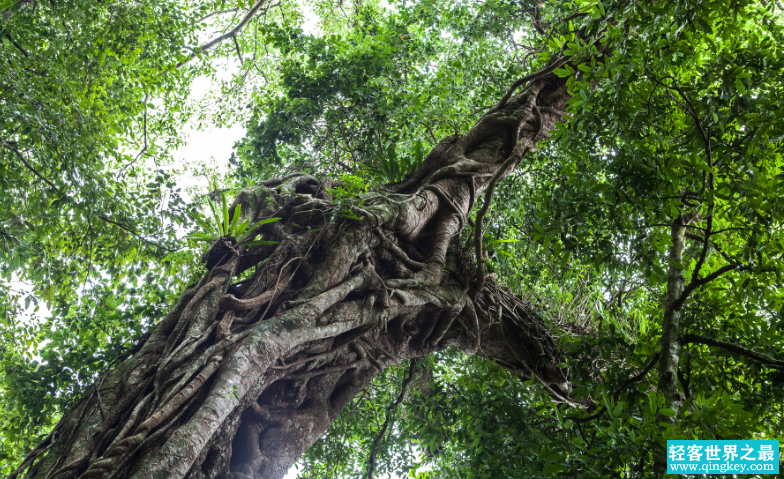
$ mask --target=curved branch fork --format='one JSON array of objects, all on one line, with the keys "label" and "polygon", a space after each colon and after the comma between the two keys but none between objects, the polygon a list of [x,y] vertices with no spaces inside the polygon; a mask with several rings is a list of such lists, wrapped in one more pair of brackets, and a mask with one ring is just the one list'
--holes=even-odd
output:
[{"label": "curved branch fork", "polygon": [[477,123],[464,137],[442,140],[412,178],[389,191],[370,195],[348,215],[330,200],[329,191],[333,184],[305,175],[289,175],[241,191],[235,202],[251,223],[278,216],[280,221],[263,224],[251,233],[259,246],[235,246],[222,255],[211,255],[209,273],[185,291],[170,313],[154,328],[135,354],[105,374],[62,419],[57,435],[27,459],[13,477],[26,470],[29,478],[101,477],[114,478],[205,478],[282,477],[299,456],[324,433],[346,404],[387,366],[451,347],[492,358],[521,377],[536,376],[557,401],[568,397],[569,385],[561,369],[558,348],[540,318],[508,290],[489,282],[477,286],[470,259],[462,256],[452,246],[467,221],[477,195],[511,171],[510,156],[522,141],[530,149],[559,119],[542,111],[561,111],[566,97],[562,79],[546,75]]}]

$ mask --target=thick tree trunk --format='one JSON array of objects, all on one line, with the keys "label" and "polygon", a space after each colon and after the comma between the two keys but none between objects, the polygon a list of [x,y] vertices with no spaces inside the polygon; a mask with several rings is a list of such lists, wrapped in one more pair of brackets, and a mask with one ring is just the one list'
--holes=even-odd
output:
[{"label": "thick tree trunk", "polygon": [[349,208],[331,203],[326,185],[307,175],[293,175],[244,190],[235,201],[252,221],[277,216],[282,220],[261,226],[254,234],[275,244],[239,248],[230,237],[215,242],[205,257],[210,272],[185,292],[168,316],[154,328],[139,350],[100,379],[63,418],[50,437],[31,454],[12,477],[45,478],[279,478],[322,435],[346,404],[387,366],[450,347],[491,358],[522,377],[530,378],[533,371],[554,398],[563,396],[569,387],[560,369],[557,349],[543,324],[521,300],[502,287],[476,280],[471,258],[460,250],[457,238],[476,199],[491,182],[509,173],[561,117],[567,95],[563,79],[549,74],[532,83],[505,105],[484,116],[465,136],[444,138],[410,180],[371,195]]}]

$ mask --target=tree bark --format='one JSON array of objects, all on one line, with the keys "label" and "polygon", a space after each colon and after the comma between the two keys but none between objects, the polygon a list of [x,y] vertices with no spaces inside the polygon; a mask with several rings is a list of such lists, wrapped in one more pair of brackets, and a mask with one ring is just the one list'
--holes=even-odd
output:
[{"label": "tree bark", "polygon": [[[70,478],[280,478],[308,447],[321,437],[342,409],[384,368],[410,358],[418,358],[449,347],[490,358],[527,380],[533,372],[554,398],[564,401],[570,387],[561,369],[558,349],[543,323],[522,300],[504,288],[476,277],[472,256],[462,251],[458,239],[476,199],[503,165],[515,167],[558,122],[567,98],[565,80],[549,73],[533,81],[507,103],[484,116],[465,136],[442,139],[411,178],[366,196],[348,208],[330,201],[329,183],[303,174],[274,179],[242,191],[235,201],[251,222],[278,216],[282,220],[260,226],[253,235],[276,244],[238,247],[232,238],[217,239],[205,256],[209,272],[188,290],[132,356],[101,377],[65,415],[47,440],[33,451],[12,477],[59,479]],[[235,281],[240,274],[249,281]]]}]

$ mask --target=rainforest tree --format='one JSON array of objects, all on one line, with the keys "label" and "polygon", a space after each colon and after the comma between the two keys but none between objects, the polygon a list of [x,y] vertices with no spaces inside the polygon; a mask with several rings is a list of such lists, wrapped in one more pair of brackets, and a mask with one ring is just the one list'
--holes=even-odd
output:
[{"label": "rainforest tree", "polygon": [[[18,1],[3,11],[11,74],[22,75],[52,55],[43,31],[75,49],[64,57],[92,61],[95,31],[133,32],[155,45],[134,49],[122,79],[89,67],[99,81],[122,90],[155,71],[155,91],[178,95],[190,68],[210,72],[198,56],[232,55],[240,70],[215,97],[221,107],[201,115],[219,122],[246,115],[249,131],[231,158],[233,178],[188,206],[190,235],[177,243],[175,225],[187,223],[177,203],[160,206],[170,220],[152,220],[137,198],[101,193],[129,214],[122,222],[98,211],[111,205],[76,193],[92,183],[123,185],[123,177],[82,155],[107,138],[134,138],[134,132],[96,128],[94,136],[81,136],[67,164],[22,113],[3,119],[5,165],[19,176],[5,185],[17,228],[29,228],[67,269],[72,251],[81,251],[114,286],[100,305],[74,309],[77,290],[42,297],[59,305],[48,325],[79,316],[86,337],[64,342],[61,332],[16,325],[11,305],[6,309],[3,406],[19,416],[35,394],[50,407],[32,423],[6,421],[20,437],[4,436],[11,477],[282,477],[299,458],[305,477],[376,477],[380,472],[423,477],[654,477],[661,474],[667,438],[775,438],[781,436],[782,329],[782,144],[782,10],[776,2],[541,2],[493,0],[477,2],[313,2],[323,32],[305,36],[295,5],[269,2],[172,5],[163,10],[194,19],[168,25],[160,4],[110,3],[90,7]],[[103,255],[131,248],[92,228],[93,214],[151,248],[143,260],[165,280],[148,273],[147,286],[129,292],[127,267]],[[142,108],[107,89],[101,104],[117,105],[119,122],[142,115],[142,157],[148,150],[146,85]],[[18,250],[29,243],[20,230],[9,230],[9,273],[45,279]],[[86,222],[90,248],[61,246],[74,217]],[[161,25],[160,32],[141,28],[142,20],[104,29],[86,26],[122,18],[126,9]],[[82,128],[68,101],[50,107],[61,128]],[[58,360],[57,351],[91,353],[74,378]],[[187,36],[207,16],[222,31],[205,44]],[[21,357],[20,331],[45,344],[39,360]],[[79,28],[71,27],[49,8],[84,8]],[[84,45],[66,41],[73,31],[86,37]],[[30,197],[42,219],[22,209]],[[161,120],[159,133],[174,129],[172,118]],[[7,93],[36,85],[8,83]],[[53,103],[62,98],[59,87],[48,90]],[[165,245],[152,236],[169,229]],[[164,257],[155,248],[181,249]],[[106,114],[87,116],[103,126]],[[30,53],[18,37],[38,46]],[[2,107],[20,102],[10,93]]]}]

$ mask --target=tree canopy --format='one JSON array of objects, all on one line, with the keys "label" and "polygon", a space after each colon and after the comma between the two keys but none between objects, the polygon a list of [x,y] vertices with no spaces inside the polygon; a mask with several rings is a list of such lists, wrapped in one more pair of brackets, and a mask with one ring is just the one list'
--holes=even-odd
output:
[{"label": "tree canopy", "polygon": [[[193,241],[212,229],[211,208],[270,177],[301,171],[336,182],[331,191],[344,216],[358,215],[368,195],[409,179],[444,137],[465,135],[520,79],[544,69],[565,79],[570,96],[562,123],[489,195],[471,200],[470,225],[461,232],[458,247],[473,253],[479,231],[486,272],[520,296],[542,317],[558,343],[573,390],[560,399],[532,373],[518,378],[496,363],[450,350],[390,367],[354,398],[327,432],[300,460],[300,477],[652,477],[667,439],[777,439],[784,436],[784,257],[784,7],[777,1],[721,0],[456,0],[258,0],[162,0],[86,2],[0,1],[0,406],[0,474],[10,474],[100,373],[115,366],[164,317],[182,289],[204,271],[204,243]],[[248,133],[225,157],[230,170],[197,195],[185,195],[178,186],[178,165],[171,159],[187,120],[213,125],[244,122]],[[216,87],[202,104],[188,100],[189,86],[198,75],[212,76]],[[219,68],[234,64],[230,80],[218,80]],[[302,29],[310,17],[318,20],[318,28]]]}]

